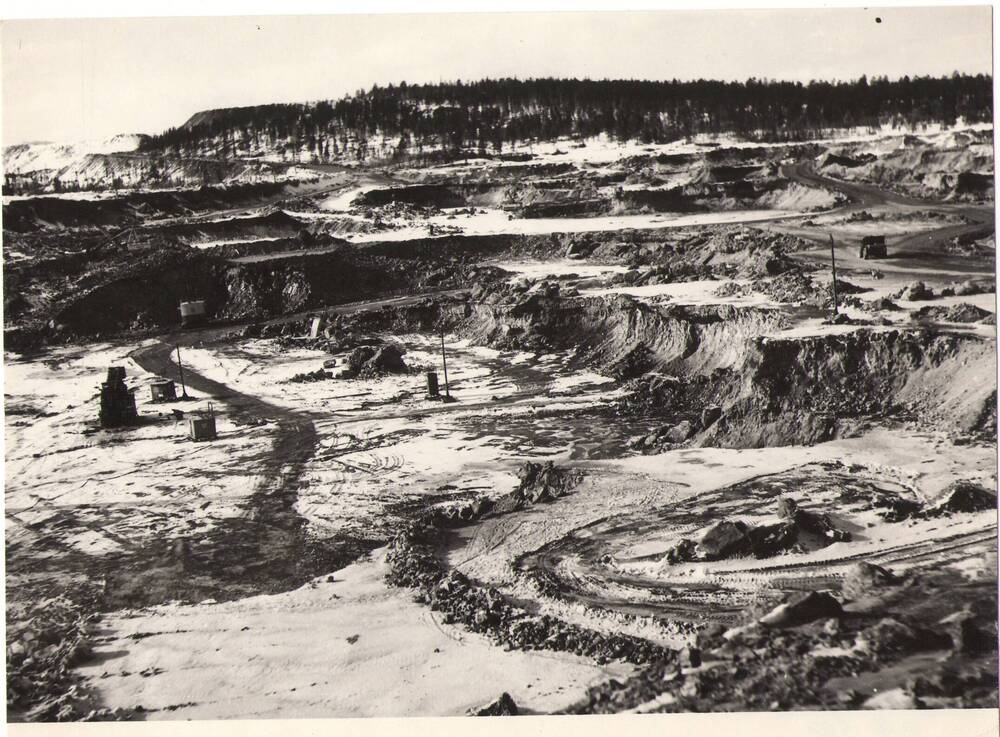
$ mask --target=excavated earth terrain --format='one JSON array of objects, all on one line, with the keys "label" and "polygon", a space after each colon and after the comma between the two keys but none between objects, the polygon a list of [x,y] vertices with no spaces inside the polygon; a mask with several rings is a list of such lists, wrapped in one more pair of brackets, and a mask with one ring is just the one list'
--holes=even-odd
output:
[{"label": "excavated earth terrain", "polygon": [[[921,135],[882,134],[820,144],[619,146],[605,141],[541,146],[522,161],[474,159],[323,171],[266,183],[232,182],[202,187],[4,198],[4,284],[8,709],[13,720],[229,718],[890,708],[995,707],[997,700],[996,313],[991,131],[974,129]],[[105,429],[98,422],[101,382],[111,366],[122,366],[139,414],[135,425]],[[205,414],[217,423],[215,440],[189,441],[187,420]],[[205,320],[182,327],[179,304],[203,301]],[[884,237],[886,256],[862,258],[862,238]],[[175,381],[180,398],[154,402],[152,384]],[[137,158],[135,181],[149,182],[151,167]]]}]

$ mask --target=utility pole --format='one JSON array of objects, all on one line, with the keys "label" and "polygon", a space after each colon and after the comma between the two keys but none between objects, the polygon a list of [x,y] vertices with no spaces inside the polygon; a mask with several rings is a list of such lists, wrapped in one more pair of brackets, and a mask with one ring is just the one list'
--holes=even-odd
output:
[{"label": "utility pole", "polygon": [[831,262],[832,276],[833,315],[837,316],[838,312],[837,281],[834,246],[834,242],[832,234],[828,234],[830,241]]},{"label": "utility pole", "polygon": [[450,399],[450,391],[448,379],[447,369],[446,354],[444,336],[444,328],[442,325],[440,334],[441,340],[441,346],[443,366],[443,370],[446,393],[447,398]]},{"label": "utility pole", "polygon": [[179,345],[176,346],[178,369],[179,369],[180,381],[182,385],[182,398],[187,399],[189,398],[186,392],[186,388],[184,380],[183,369],[182,365]]}]

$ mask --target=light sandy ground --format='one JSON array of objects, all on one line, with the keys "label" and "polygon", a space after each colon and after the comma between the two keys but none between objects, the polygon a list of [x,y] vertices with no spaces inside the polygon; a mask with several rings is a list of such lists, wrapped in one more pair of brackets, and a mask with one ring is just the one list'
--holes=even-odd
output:
[{"label": "light sandy ground", "polygon": [[580,290],[583,296],[601,296],[615,294],[624,294],[646,302],[655,302],[663,298],[669,299],[672,304],[687,305],[715,305],[726,304],[777,308],[779,304],[769,297],[757,292],[719,297],[717,291],[730,282],[748,284],[748,280],[736,280],[722,279],[639,286],[618,285],[607,287],[596,287]]},{"label": "light sandy ground", "polygon": [[506,692],[528,713],[557,711],[581,697],[588,686],[629,673],[628,665],[598,666],[583,658],[563,654],[502,651],[483,637],[438,622],[428,607],[411,602],[407,591],[390,589],[383,584],[384,563],[379,550],[372,561],[362,561],[301,588],[281,595],[254,597],[230,603],[164,607],[115,615],[106,621],[97,661],[80,669],[110,707],[144,706],[151,719],[277,718],[459,715]]},{"label": "light sandy ground", "polygon": [[[551,423],[538,419],[540,413],[596,406],[619,395],[609,379],[593,372],[568,370],[565,356],[502,352],[451,339],[447,342],[449,383],[458,403],[446,404],[426,400],[424,369],[437,370],[443,391],[444,381],[437,341],[426,336],[407,335],[394,338],[406,349],[404,360],[415,372],[373,380],[332,380],[304,383],[287,383],[294,374],[315,370],[331,355],[311,349],[279,349],[271,340],[244,341],[237,350],[186,349],[184,359],[204,375],[275,404],[312,412],[319,436],[319,449],[304,469],[296,510],[326,533],[345,530],[363,533],[391,506],[430,494],[507,491],[516,484],[515,470],[525,459],[546,457],[557,453],[584,454],[588,448],[578,445],[577,436],[593,437],[586,422]],[[336,358],[343,366],[344,353]]]},{"label": "light sandy ground", "polygon": [[[619,142],[605,135],[583,139],[582,143],[567,138],[535,145],[524,145],[520,150],[532,152],[537,157],[528,162],[494,163],[483,159],[469,161],[472,166],[514,167],[542,163],[606,164],[630,157],[647,155],[703,153],[709,146],[732,148],[765,148],[785,146],[789,143],[758,143],[742,140],[733,135],[716,136],[704,134],[685,141],[681,140],[663,144],[644,144],[638,141]],[[867,142],[880,145],[888,152],[901,146],[902,136],[915,131],[883,125],[876,132],[866,128],[845,129],[830,131],[830,138],[810,141],[814,143],[835,143]],[[970,125],[960,121],[950,129],[944,129],[938,124],[930,125],[918,131],[922,138],[931,141],[946,137],[963,130],[989,130],[992,125],[979,123]],[[459,171],[470,165],[466,164],[452,164],[442,168]]]},{"label": "light sandy ground", "polygon": [[[654,229],[687,227],[703,225],[773,221],[801,217],[803,213],[772,210],[737,210],[687,215],[647,214],[566,218],[509,218],[506,212],[496,209],[479,210],[473,215],[460,215],[451,220],[447,213],[424,218],[417,221],[385,221],[396,225],[395,229],[366,233],[350,233],[343,236],[352,242],[359,243],[389,241],[402,241],[456,233],[474,235],[574,233],[614,231],[625,229]],[[339,218],[356,217],[360,222],[364,219],[338,212],[334,215]],[[303,213],[289,212],[292,216],[301,217]],[[321,216],[311,215],[312,219],[321,219]]]},{"label": "light sandy ground", "polygon": [[[187,412],[207,409],[207,399],[154,405],[148,401],[151,376],[126,357],[129,348],[97,345],[82,349],[51,350],[42,361],[5,358],[5,522],[7,541],[47,546],[51,527],[65,516],[88,520],[89,532],[59,540],[93,556],[113,551],[122,545],[209,528],[219,519],[239,514],[239,503],[255,489],[254,459],[270,445],[273,426],[238,427],[229,420],[224,405],[216,404],[218,441],[194,444],[187,437],[187,421],[172,418],[171,408]],[[137,407],[144,424],[134,428],[101,431],[97,426],[100,384],[105,379],[107,366],[125,366],[128,386],[136,388]],[[219,472],[206,476],[205,468],[215,468]]]}]

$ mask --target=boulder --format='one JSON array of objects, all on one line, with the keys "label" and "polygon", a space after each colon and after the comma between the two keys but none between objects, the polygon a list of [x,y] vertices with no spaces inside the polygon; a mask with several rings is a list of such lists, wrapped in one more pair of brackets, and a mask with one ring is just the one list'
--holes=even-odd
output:
[{"label": "boulder", "polygon": [[866,628],[857,635],[854,648],[869,653],[879,659],[890,659],[906,653],[948,648],[953,642],[947,634],[922,628],[918,630],[903,622],[892,617],[886,617],[874,625]]},{"label": "boulder", "polygon": [[913,281],[896,294],[895,298],[901,299],[907,301],[916,301],[932,299],[934,295],[931,289],[922,281]]},{"label": "boulder", "polygon": [[761,559],[771,557],[781,553],[790,551],[796,547],[798,540],[798,529],[796,525],[790,522],[782,522],[777,524],[754,527],[750,528],[747,533],[751,543],[751,549],[755,558]]},{"label": "boulder", "polygon": [[991,281],[978,281],[970,279],[956,284],[953,288],[955,296],[968,296],[992,292],[995,287]]},{"label": "boulder", "polygon": [[964,480],[954,482],[946,488],[938,502],[926,512],[929,516],[937,516],[950,513],[971,512],[986,510],[995,510],[997,506],[997,497],[996,493],[974,483]]},{"label": "boulder", "polygon": [[545,501],[565,495],[579,480],[579,475],[557,467],[551,461],[543,463],[526,462],[518,471],[520,482],[514,493],[524,499],[532,502]]},{"label": "boulder", "polygon": [[751,553],[752,547],[747,525],[740,521],[722,520],[707,530],[697,547],[698,554],[708,560],[715,560],[740,555],[747,555]]},{"label": "boulder", "polygon": [[693,540],[687,538],[683,538],[666,552],[663,560],[666,564],[671,565],[694,560],[696,556],[697,546]]},{"label": "boulder", "polygon": [[722,409],[717,406],[711,406],[704,408],[701,414],[701,425],[703,428],[707,428],[716,422],[722,415]]},{"label": "boulder", "polygon": [[851,566],[847,571],[843,580],[842,589],[844,596],[851,600],[855,600],[876,594],[883,588],[899,584],[899,579],[890,571],[877,565],[862,561]]},{"label": "boulder", "polygon": [[495,700],[481,707],[472,709],[467,713],[471,716],[515,716],[519,713],[518,708],[509,693],[504,692]]},{"label": "boulder", "polygon": [[838,528],[827,514],[816,513],[801,509],[796,509],[791,520],[798,529],[821,537],[829,543],[850,541],[851,537],[849,532]]},{"label": "boulder", "polygon": [[694,425],[689,420],[685,420],[672,427],[667,433],[667,438],[673,443],[682,443],[691,437],[695,431]]},{"label": "boulder", "polygon": [[843,612],[840,602],[829,593],[812,591],[804,594],[793,595],[789,600],[775,608],[758,620],[763,625],[774,628],[793,627],[820,619],[839,617]]},{"label": "boulder", "polygon": [[572,240],[568,246],[566,252],[566,258],[573,259],[582,259],[589,255],[594,249],[594,244],[586,239],[582,238]]},{"label": "boulder", "polygon": [[402,359],[403,349],[393,344],[388,344],[381,346],[363,345],[355,348],[347,358],[347,369],[349,374],[362,377],[371,377],[389,374],[405,373],[408,369]]}]

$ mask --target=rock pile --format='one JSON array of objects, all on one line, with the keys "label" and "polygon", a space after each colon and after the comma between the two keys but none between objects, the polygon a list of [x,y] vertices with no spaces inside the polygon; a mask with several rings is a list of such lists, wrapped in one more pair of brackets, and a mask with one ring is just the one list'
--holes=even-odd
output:
[{"label": "rock pile", "polygon": [[[938,598],[951,588],[952,571],[935,572],[918,578],[898,576],[873,564],[863,563],[853,567],[845,580],[844,600],[825,590],[793,594],[761,616],[750,610],[743,624],[729,628],[710,624],[697,635],[697,662],[653,663],[624,681],[610,680],[589,690],[586,697],[566,711],[570,713],[613,713],[641,707],[645,710],[680,712],[729,710],[828,709],[922,707],[996,707],[996,593],[969,601],[943,602]],[[858,609],[853,598],[865,598],[865,607]],[[924,659],[922,653],[939,653],[932,660]],[[941,618],[942,607],[953,612]]]},{"label": "rock pile", "polygon": [[387,344],[382,346],[364,345],[355,348],[347,358],[347,367],[338,374],[338,378],[374,378],[390,374],[406,373],[408,369],[402,358],[404,352],[399,346],[392,344]]},{"label": "rock pile", "polygon": [[440,531],[436,526],[424,520],[418,520],[407,525],[390,543],[387,557],[388,569],[386,580],[390,585],[417,589],[416,600],[441,613],[442,622],[460,623],[470,631],[488,635],[498,644],[512,649],[563,651],[594,658],[599,662],[621,660],[637,664],[675,661],[676,652],[635,636],[601,632],[565,622],[548,615],[533,615],[513,605],[494,587],[477,587],[466,576],[455,570],[446,571],[436,552],[440,539]]},{"label": "rock pile", "polygon": [[998,498],[996,493],[970,481],[960,480],[953,483],[946,488],[938,502],[924,512],[928,517],[945,516],[954,513],[972,512],[997,509]]},{"label": "rock pile", "polygon": [[667,565],[696,561],[713,561],[752,556],[759,559],[790,552],[803,552],[807,549],[824,547],[833,543],[850,540],[850,533],[837,527],[827,515],[800,509],[792,498],[781,498],[778,503],[778,515],[781,521],[776,524],[753,526],[738,520],[722,520],[708,528],[698,542],[685,538],[668,550],[662,561]]},{"label": "rock pile", "polygon": [[307,383],[325,380],[333,378],[333,373],[321,368],[311,372],[305,372],[297,374],[288,379],[288,382],[295,383]]},{"label": "rock pile", "polygon": [[499,515],[517,511],[533,504],[551,501],[568,493],[580,481],[580,474],[557,467],[551,461],[543,463],[526,462],[518,471],[519,485],[512,491],[494,500],[487,497],[481,497],[466,503],[433,508],[426,513],[429,520],[438,527],[453,527],[469,524],[491,513]]}]

